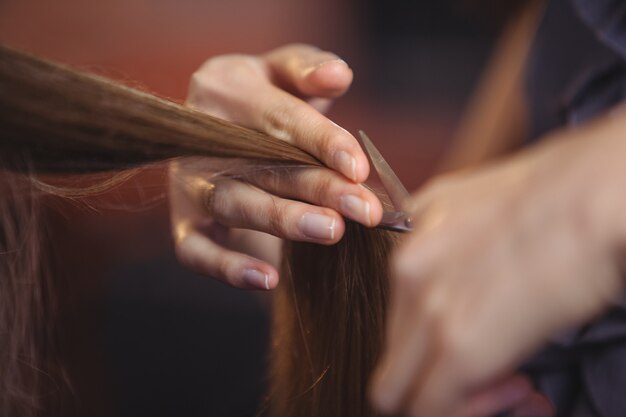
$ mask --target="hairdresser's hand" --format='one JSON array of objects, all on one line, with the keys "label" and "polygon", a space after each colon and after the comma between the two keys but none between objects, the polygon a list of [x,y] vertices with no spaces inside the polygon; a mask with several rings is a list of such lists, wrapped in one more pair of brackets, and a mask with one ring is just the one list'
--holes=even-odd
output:
[{"label": "hairdresser's hand", "polygon": [[[372,398],[379,409],[392,413],[398,412],[418,417],[489,416],[524,396],[524,387],[511,387],[507,375],[553,336],[572,326],[583,324],[608,307],[624,291],[620,270],[620,255],[624,247],[624,179],[626,175],[624,164],[626,113],[618,117],[605,119],[579,130],[561,132],[540,146],[493,166],[440,178],[414,196],[409,206],[415,220],[415,230],[395,253],[392,262],[392,293],[385,350],[372,381]],[[550,412],[544,401],[533,413],[513,414],[542,416]]]},{"label": "hairdresser's hand", "polygon": [[[236,179],[225,176],[218,179],[216,161],[185,160],[174,163],[171,170],[171,192],[172,216],[179,258],[183,264],[198,272],[219,278],[236,287],[270,289],[277,284],[278,276],[273,263],[277,257],[279,244],[265,235],[241,230],[249,229],[292,240],[329,244],[336,243],[344,233],[344,216],[369,226],[377,225],[382,215],[382,206],[374,195],[359,184],[367,178],[369,170],[367,159],[354,137],[322,115],[333,99],[345,93],[352,81],[352,72],[346,63],[333,54],[305,45],[290,45],[260,56],[228,55],[209,60],[193,75],[187,104],[199,110],[269,134],[293,144],[315,156],[330,168],[281,170],[250,168],[237,169],[243,176]],[[241,248],[241,241],[250,247]]]}]

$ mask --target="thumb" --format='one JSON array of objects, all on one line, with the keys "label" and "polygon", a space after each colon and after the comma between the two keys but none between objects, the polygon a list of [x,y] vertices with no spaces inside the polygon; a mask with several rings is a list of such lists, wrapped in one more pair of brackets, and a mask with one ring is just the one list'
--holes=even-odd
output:
[{"label": "thumb", "polygon": [[274,50],[264,55],[263,58],[275,83],[279,86],[298,96],[313,97],[334,98],[343,95],[352,83],[353,73],[347,63],[334,54],[306,44],[292,44]]}]

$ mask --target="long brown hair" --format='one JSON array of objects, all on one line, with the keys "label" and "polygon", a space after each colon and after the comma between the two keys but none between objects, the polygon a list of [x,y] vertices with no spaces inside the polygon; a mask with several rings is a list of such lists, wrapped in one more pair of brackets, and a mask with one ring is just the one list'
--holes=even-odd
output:
[{"label": "long brown hair", "polygon": [[335,246],[323,246],[307,243],[286,242],[281,279],[274,302],[270,379],[271,385],[268,403],[269,415],[277,417],[351,417],[370,417],[378,415],[369,404],[367,397],[367,382],[381,351],[388,290],[387,257],[395,242],[394,233],[383,230],[372,230],[352,222],[347,222],[344,238]]},{"label": "long brown hair", "polygon": [[0,46],[0,150],[14,159],[15,168],[26,169],[25,160],[38,172],[54,172],[75,173],[119,169],[180,156],[188,155],[251,159],[275,164],[296,162],[301,164],[320,165],[313,157],[293,146],[264,134],[229,123],[181,105],[110,81],[104,78],[78,71]]},{"label": "long brown hair", "polygon": [[[125,169],[152,162],[188,155],[246,159],[267,165],[291,164],[321,166],[319,161],[289,144],[261,133],[234,125],[161,98],[0,46],[0,165],[4,170],[2,185],[10,191],[0,195],[0,415],[37,416],[42,408],[54,407],[54,396],[43,382],[59,380],[62,367],[55,358],[55,313],[54,280],[50,279],[41,238],[44,229],[37,212],[36,190],[55,190],[43,186],[40,173],[63,173],[80,174],[97,171]],[[344,240],[332,247],[303,244],[287,245],[283,277],[275,302],[275,319],[269,411],[276,416],[366,416],[374,414],[366,405],[366,381],[377,357],[382,337],[383,315],[387,291],[386,256],[394,240],[388,232],[373,231],[349,222]]]}]

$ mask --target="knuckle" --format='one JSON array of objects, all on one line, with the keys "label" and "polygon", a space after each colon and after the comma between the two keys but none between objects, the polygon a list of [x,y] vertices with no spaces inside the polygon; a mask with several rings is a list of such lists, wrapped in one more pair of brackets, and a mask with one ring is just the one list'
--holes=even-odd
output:
[{"label": "knuckle", "polygon": [[190,245],[189,239],[190,238],[186,237],[181,240],[175,243],[175,254],[176,258],[180,264],[192,271],[200,273],[206,273],[201,266],[200,261],[195,253],[191,250]]},{"label": "knuckle", "polygon": [[197,70],[191,75],[190,79],[189,84],[190,91],[200,90],[205,82],[206,78],[201,70]]},{"label": "knuckle", "polygon": [[229,226],[231,221],[231,214],[234,210],[232,198],[229,198],[228,185],[224,182],[214,188],[212,191],[211,197],[205,200],[206,210],[214,220],[223,225]]},{"label": "knuckle", "polygon": [[417,251],[413,250],[409,251],[406,250],[394,256],[392,260],[392,273],[391,278],[392,284],[402,291],[410,293],[416,293],[422,290],[423,283],[429,269],[426,260],[417,258]]},{"label": "knuckle", "polygon": [[404,266],[401,270],[392,275],[391,281],[393,286],[394,286],[399,290],[403,292],[412,293],[416,292],[420,286],[418,275],[416,274],[408,272]]},{"label": "knuckle", "polygon": [[315,149],[317,155],[326,155],[329,157],[335,154],[338,147],[337,140],[338,136],[334,134],[333,129],[329,129],[324,123],[318,123],[318,125],[312,130],[316,139],[313,144],[313,148]]},{"label": "knuckle", "polygon": [[288,184],[292,177],[293,174],[288,171],[282,171],[278,169],[272,169],[270,170],[264,170],[260,172],[255,174],[257,177],[257,181],[265,188],[271,191],[276,191],[284,189],[292,186]]},{"label": "knuckle", "polygon": [[311,190],[313,200],[312,202],[326,205],[328,198],[332,195],[332,191],[334,183],[333,179],[329,176],[320,171],[315,173],[316,175],[314,181],[312,185]]},{"label": "knuckle", "polygon": [[470,343],[470,339],[466,333],[465,326],[457,320],[451,319],[445,317],[440,319],[437,328],[436,336],[438,341],[439,351],[443,361],[449,369],[453,369],[455,377],[458,383],[463,384],[478,377],[479,370],[477,367],[477,362],[473,360],[473,351]]},{"label": "knuckle", "polygon": [[206,61],[197,72],[201,73],[204,79],[218,79],[222,80],[226,77],[233,77],[230,79],[238,79],[242,76],[247,76],[258,72],[260,68],[259,61],[255,56],[242,54],[227,54],[212,58]]},{"label": "knuckle", "polygon": [[228,281],[232,281],[232,264],[231,260],[229,256],[222,256],[217,258],[214,270],[215,272],[216,278],[220,278]]},{"label": "knuckle", "polygon": [[233,206],[231,210],[227,211],[230,213],[237,213],[233,215],[234,219],[223,217],[223,224],[227,226],[236,227],[243,227],[245,228],[250,227],[257,218],[255,214],[259,211],[260,207],[256,207],[254,211],[249,207],[251,206],[244,204],[238,204],[237,206]]},{"label": "knuckle", "polygon": [[187,104],[211,113],[217,112],[217,108],[215,108],[218,102],[222,101],[224,97],[224,93],[216,77],[214,77],[202,71],[197,71],[192,76],[189,84],[186,102]]},{"label": "knuckle", "polygon": [[187,102],[194,105],[210,111],[215,103],[222,102],[232,96],[233,92],[240,91],[243,85],[263,72],[262,67],[254,56],[240,55],[233,54],[216,57],[207,61],[196,71],[192,75],[189,84]]},{"label": "knuckle", "polygon": [[299,111],[295,103],[291,103],[291,100],[287,100],[265,108],[262,114],[261,119],[262,129],[269,134],[276,137],[276,138],[291,142],[293,139],[290,133],[293,127],[293,119],[298,120],[298,115]]},{"label": "knuckle", "polygon": [[445,246],[442,243],[438,233],[420,231],[420,235],[415,233],[397,249],[391,260],[392,272],[397,279],[404,280],[403,284],[407,284],[409,288],[418,289],[422,282],[427,279],[432,279],[434,274],[438,274],[446,268],[447,262]]},{"label": "knuckle", "polygon": [[286,235],[287,231],[285,225],[286,211],[283,205],[279,204],[274,200],[273,203],[268,206],[267,221],[268,219],[268,231],[273,234],[282,236]]},{"label": "knuckle", "polygon": [[187,220],[173,220],[171,231],[178,257],[178,251],[184,251],[184,244],[193,230],[193,226],[191,222]]},{"label": "knuckle", "polygon": [[197,71],[192,74],[189,82],[187,98],[187,102],[193,105],[197,105],[202,102],[204,97],[210,89],[210,85],[207,81],[207,77],[205,77],[201,71]]}]

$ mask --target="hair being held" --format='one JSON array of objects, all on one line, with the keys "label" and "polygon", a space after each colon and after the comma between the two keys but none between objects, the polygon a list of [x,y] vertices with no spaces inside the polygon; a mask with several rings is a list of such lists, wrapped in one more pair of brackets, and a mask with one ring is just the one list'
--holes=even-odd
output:
[{"label": "hair being held", "polygon": [[[255,131],[243,128],[157,97],[112,82],[100,77],[80,72],[0,46],[0,289],[0,414],[13,416],[68,415],[63,400],[70,391],[57,350],[57,277],[52,277],[45,228],[41,219],[38,199],[47,194],[82,196],[89,194],[91,188],[66,190],[47,184],[40,175],[52,173],[79,175],[102,171],[116,172],[181,156],[201,156],[244,159],[265,166],[322,166],[315,158],[284,142]],[[275,298],[271,373],[268,412],[277,416],[375,416],[367,402],[367,380],[378,356],[383,336],[384,313],[387,296],[387,257],[394,240],[391,233],[347,223],[345,237],[339,244],[328,247],[302,243],[286,244],[282,280]]]}]

